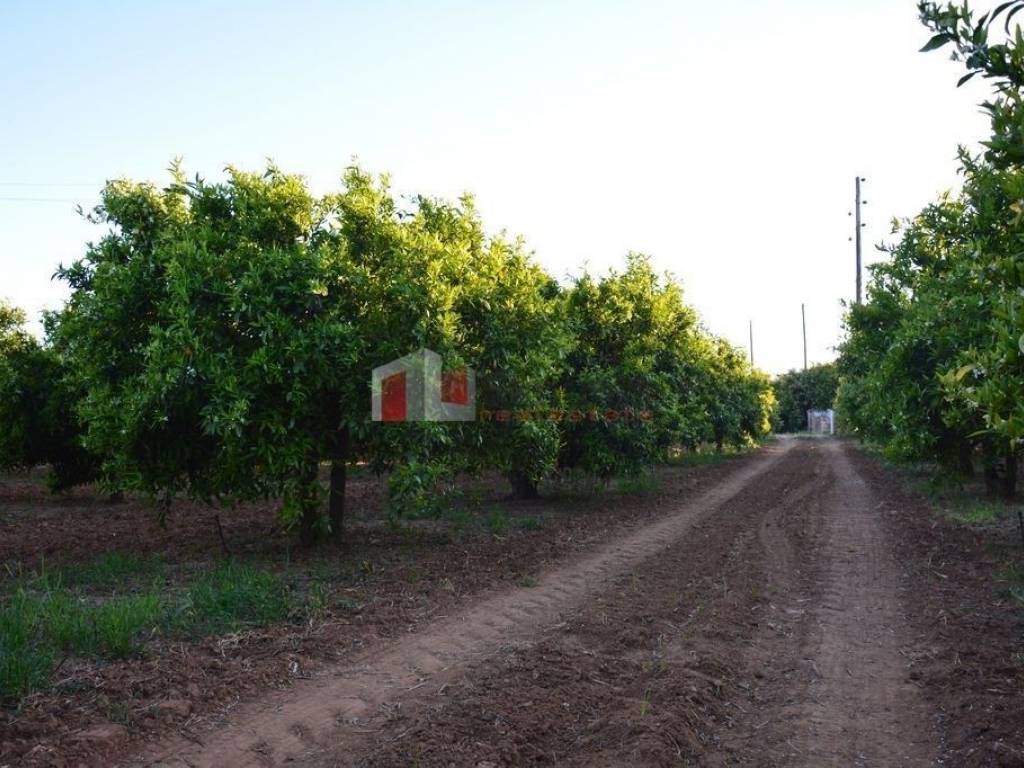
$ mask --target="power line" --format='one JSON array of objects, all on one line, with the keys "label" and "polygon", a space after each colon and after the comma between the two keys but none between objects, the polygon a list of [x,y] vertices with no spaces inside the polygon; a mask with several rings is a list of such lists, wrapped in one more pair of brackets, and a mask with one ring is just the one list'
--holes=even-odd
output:
[{"label": "power line", "polygon": [[80,182],[76,183],[68,182],[34,182],[12,181],[0,181],[0,186],[5,187],[95,187],[95,183],[88,183]]},{"label": "power line", "polygon": [[0,197],[0,201],[5,202],[18,202],[41,203],[81,203],[82,199],[62,198],[48,198],[26,197]]}]

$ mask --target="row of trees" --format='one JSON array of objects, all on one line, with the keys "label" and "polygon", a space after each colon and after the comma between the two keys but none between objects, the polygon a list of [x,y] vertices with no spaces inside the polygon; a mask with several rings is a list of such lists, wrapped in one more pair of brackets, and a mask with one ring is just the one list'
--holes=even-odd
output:
[{"label": "row of trees", "polygon": [[[0,466],[52,465],[57,488],[97,477],[111,489],[147,492],[167,506],[177,494],[220,503],[281,496],[286,518],[298,522],[304,540],[342,532],[346,467],[359,460],[382,472],[396,466],[456,470],[500,469],[521,494],[535,494],[539,480],[562,468],[575,468],[603,477],[640,472],[674,448],[744,443],[767,433],[772,404],[770,384],[735,348],[705,332],[674,281],[656,273],[643,255],[629,255],[625,270],[560,285],[533,261],[521,241],[486,234],[470,197],[454,202],[418,197],[401,206],[383,179],[349,168],[341,192],[315,197],[300,178],[271,167],[259,175],[230,168],[223,184],[189,179],[176,164],[166,188],[120,180],[108,183],[89,219],[107,229],[80,260],[57,272],[72,290],[65,308],[46,317],[44,344],[23,332],[24,317],[7,307],[0,318]],[[475,368],[478,407],[515,413],[578,410],[589,418],[482,420],[466,423],[379,424],[370,422],[370,370],[425,345],[441,354],[448,365]],[[324,461],[332,465],[326,506],[317,473]],[[648,413],[646,419],[614,419],[608,413]]]},{"label": "row of trees", "polygon": [[834,362],[811,366],[802,370],[791,370],[777,377],[773,383],[776,405],[773,427],[776,432],[793,433],[807,429],[807,411],[812,410],[825,410],[833,408],[838,386],[838,374]]},{"label": "row of trees", "polygon": [[967,70],[960,84],[978,75],[993,80],[996,94],[984,106],[991,118],[992,134],[979,156],[960,149],[960,166],[964,181],[960,194],[945,194],[914,217],[895,223],[896,241],[883,247],[890,258],[874,267],[865,304],[850,307],[846,319],[848,335],[841,349],[839,406],[844,426],[904,457],[935,459],[948,469],[966,476],[980,463],[991,490],[1013,495],[1016,485],[1018,460],[1024,435],[1024,73],[1024,38],[1019,27],[1010,30],[1010,19],[1024,7],[1024,0],[1015,0],[977,18],[967,6],[920,3],[921,19],[934,32],[924,51],[951,46]]}]

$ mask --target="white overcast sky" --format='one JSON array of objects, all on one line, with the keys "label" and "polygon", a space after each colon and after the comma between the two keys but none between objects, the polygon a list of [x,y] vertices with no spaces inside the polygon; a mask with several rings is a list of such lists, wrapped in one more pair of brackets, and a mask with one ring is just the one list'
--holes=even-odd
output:
[{"label": "white overcast sky", "polygon": [[801,364],[800,304],[807,305],[810,362],[830,360],[840,333],[841,301],[855,290],[851,210],[855,174],[865,175],[866,258],[878,259],[872,245],[888,235],[891,217],[912,215],[941,191],[957,185],[955,147],[984,138],[988,123],[975,105],[988,93],[982,83],[954,89],[961,69],[941,53],[919,54],[928,36],[917,20],[914,0],[525,2],[224,3],[179,1],[163,3],[4,2],[0,16],[0,294],[31,313],[60,306],[67,292],[50,278],[58,262],[74,260],[100,231],[78,219],[73,203],[92,204],[104,179],[121,176],[163,181],[170,158],[182,156],[189,171],[216,178],[226,163],[256,169],[270,156],[286,171],[305,174],[316,192],[328,190],[354,155],[370,170],[390,172],[397,190],[450,196],[474,192],[489,228],[524,235],[540,262],[558,277],[619,265],[628,250],[644,251],[679,278],[709,329],[746,348],[749,319],[754,321],[756,363],[773,374]]}]

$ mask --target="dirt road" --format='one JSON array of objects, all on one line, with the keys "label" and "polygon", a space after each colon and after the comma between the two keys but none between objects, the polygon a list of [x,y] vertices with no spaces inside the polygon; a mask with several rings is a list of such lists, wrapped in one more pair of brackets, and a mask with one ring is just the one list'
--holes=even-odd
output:
[{"label": "dirt road", "polygon": [[471,606],[320,677],[237,709],[221,730],[158,744],[130,764],[177,766],[348,765],[465,765],[482,767],[524,763],[595,765],[919,766],[937,764],[941,744],[935,711],[908,673],[908,655],[919,640],[907,618],[905,572],[897,562],[875,493],[842,442],[827,440],[779,440],[737,473],[695,498],[681,500],[670,514],[576,561],[565,563],[514,589],[484,595]]}]

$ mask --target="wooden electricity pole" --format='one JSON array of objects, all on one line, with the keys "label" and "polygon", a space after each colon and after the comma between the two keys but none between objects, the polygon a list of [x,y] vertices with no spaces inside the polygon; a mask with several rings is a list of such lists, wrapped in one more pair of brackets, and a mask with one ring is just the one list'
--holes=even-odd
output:
[{"label": "wooden electricity pole", "polygon": [[802,323],[803,331],[803,367],[806,372],[808,366],[807,355],[806,317],[805,310],[805,305],[801,304]]},{"label": "wooden electricity pole", "polygon": [[750,363],[753,368],[754,365],[754,355],[753,334],[753,330],[752,319],[749,322],[749,341]]},{"label": "wooden electricity pole", "polygon": [[856,261],[856,304],[862,304],[862,239],[861,232],[863,225],[861,219],[861,183],[867,180],[857,175],[855,182],[855,239]]}]

